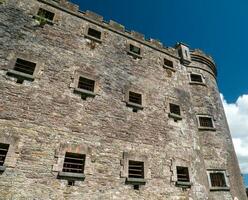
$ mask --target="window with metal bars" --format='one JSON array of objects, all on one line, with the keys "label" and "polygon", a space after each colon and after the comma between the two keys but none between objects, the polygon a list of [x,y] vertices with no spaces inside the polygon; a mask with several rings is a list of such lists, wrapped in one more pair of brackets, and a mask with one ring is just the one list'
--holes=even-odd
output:
[{"label": "window with metal bars", "polygon": [[38,16],[44,19],[51,21],[53,21],[55,14],[49,11],[42,8],[39,8],[37,15]]},{"label": "window with metal bars", "polygon": [[203,80],[201,75],[199,74],[190,74],[190,78],[192,82],[196,82],[203,83]]},{"label": "window with metal bars", "polygon": [[26,60],[25,60],[18,58],[17,58],[14,68],[15,71],[21,72],[29,75],[33,75],[35,70],[36,65],[37,64]]},{"label": "window with metal bars", "polygon": [[129,48],[130,52],[134,53],[138,55],[142,54],[141,53],[141,49],[138,47],[131,44],[130,44]]},{"label": "window with metal bars", "polygon": [[214,128],[213,122],[211,117],[199,117],[199,121],[200,125],[199,123],[200,127],[213,128]]},{"label": "window with metal bars", "polygon": [[190,182],[189,173],[188,168],[186,167],[177,166],[176,168],[177,170],[177,181],[184,182]]},{"label": "window with metal bars", "polygon": [[9,148],[9,144],[6,144],[0,143],[0,166],[3,166],[4,162],[6,158],[7,153]]},{"label": "window with metal bars", "polygon": [[128,171],[128,177],[131,178],[139,178],[144,179],[144,162],[137,161],[133,161],[129,160]]},{"label": "window with metal bars", "polygon": [[101,40],[101,32],[92,28],[88,28],[88,35],[98,39],[99,40]]},{"label": "window with metal bars", "polygon": [[82,173],[83,175],[84,171],[85,161],[86,155],[82,154],[81,154],[66,152],[63,166],[63,170],[61,171],[65,172],[78,173]]},{"label": "window with metal bars", "polygon": [[173,68],[173,62],[172,61],[165,58],[164,59],[164,65],[168,67]]},{"label": "window with metal bars", "polygon": [[142,105],[142,95],[140,94],[129,91],[129,102],[137,104]]},{"label": "window with metal bars", "polygon": [[78,88],[86,90],[93,92],[94,92],[95,82],[94,80],[88,79],[83,77],[79,77],[78,86]]},{"label": "window with metal bars", "polygon": [[172,103],[169,104],[170,108],[170,113],[172,113],[180,116],[181,114],[180,110],[180,106],[179,105],[171,104]]},{"label": "window with metal bars", "polygon": [[227,187],[227,186],[224,173],[220,172],[215,172],[210,173],[211,186],[214,187]]}]

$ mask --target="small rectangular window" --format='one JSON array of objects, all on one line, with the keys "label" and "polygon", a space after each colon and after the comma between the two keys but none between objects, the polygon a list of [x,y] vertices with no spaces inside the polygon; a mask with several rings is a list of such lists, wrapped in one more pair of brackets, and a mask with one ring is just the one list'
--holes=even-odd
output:
[{"label": "small rectangular window", "polygon": [[47,20],[52,21],[53,21],[55,14],[49,11],[42,8],[39,8],[39,10],[37,14],[38,16]]},{"label": "small rectangular window", "polygon": [[142,105],[142,95],[140,94],[129,91],[129,102],[137,104]]},{"label": "small rectangular window", "polygon": [[144,179],[144,162],[137,161],[133,161],[129,160],[128,171],[128,177],[131,178],[140,178]]},{"label": "small rectangular window", "polygon": [[168,67],[173,68],[173,62],[172,61],[165,58],[164,59],[164,65]]},{"label": "small rectangular window", "polygon": [[4,162],[6,158],[7,153],[9,148],[9,144],[6,144],[0,143],[0,166],[3,166]]},{"label": "small rectangular window", "polygon": [[171,104],[170,102],[169,106],[170,104],[170,113],[175,114],[180,116],[181,114],[180,110],[180,106],[179,105]]},{"label": "small rectangular window", "polygon": [[138,55],[142,54],[141,53],[141,49],[138,47],[131,44],[130,45],[129,47],[130,49],[129,48],[130,52],[134,53]]},{"label": "small rectangular window", "polygon": [[94,80],[89,79],[82,77],[80,77],[78,83],[78,88],[86,90],[93,92],[94,92],[95,82]]},{"label": "small rectangular window", "polygon": [[99,40],[101,40],[101,32],[92,28],[88,28],[88,35],[98,39]]},{"label": "small rectangular window", "polygon": [[72,153],[66,152],[63,166],[63,170],[62,171],[64,172],[79,173],[83,174],[84,172],[85,161],[86,155],[82,154]]},{"label": "small rectangular window", "polygon": [[176,168],[177,170],[177,181],[184,182],[190,182],[189,173],[188,168],[186,167],[177,166]]},{"label": "small rectangular window", "polygon": [[203,83],[203,80],[201,75],[199,74],[190,74],[190,78],[192,82],[196,82]]},{"label": "small rectangular window", "polygon": [[211,172],[210,174],[211,186],[214,187],[227,187],[227,186],[224,173],[222,172]]},{"label": "small rectangular window", "polygon": [[14,68],[15,71],[21,72],[26,74],[33,75],[36,65],[37,64],[29,61],[28,61],[18,58],[17,58]]},{"label": "small rectangular window", "polygon": [[200,127],[213,128],[214,128],[213,122],[211,117],[206,117],[200,116],[199,119],[199,123]]}]

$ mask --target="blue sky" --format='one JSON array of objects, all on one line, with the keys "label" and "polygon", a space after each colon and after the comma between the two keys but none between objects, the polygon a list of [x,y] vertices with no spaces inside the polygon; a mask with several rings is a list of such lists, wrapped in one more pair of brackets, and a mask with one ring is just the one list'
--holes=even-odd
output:
[{"label": "blue sky", "polygon": [[[246,61],[248,50],[248,28],[247,24],[248,18],[248,0],[242,0],[237,1],[227,0],[186,0],[188,1],[163,0],[75,0],[71,1],[79,5],[81,11],[90,10],[102,15],[106,21],[112,19],[126,26],[126,29],[133,30],[143,33],[148,38],[152,38],[159,39],[166,46],[173,46],[178,42],[183,42],[189,44],[192,49],[197,48],[202,50],[213,57],[218,67],[218,83],[220,91],[223,95],[223,101],[234,142],[235,147],[240,163],[241,169],[243,173],[248,173],[248,134],[248,125],[239,125],[237,121],[233,120],[235,115],[235,119],[241,119],[248,124],[248,83],[247,79],[248,73],[248,68]],[[246,113],[239,111],[247,109]]]}]

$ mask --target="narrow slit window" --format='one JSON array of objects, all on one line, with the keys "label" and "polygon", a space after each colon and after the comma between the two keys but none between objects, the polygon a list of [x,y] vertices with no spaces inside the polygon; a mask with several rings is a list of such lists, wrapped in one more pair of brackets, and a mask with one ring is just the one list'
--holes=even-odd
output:
[{"label": "narrow slit window", "polygon": [[53,21],[55,14],[49,11],[42,8],[39,8],[39,10],[37,14],[38,16],[47,20],[52,21]]},{"label": "narrow slit window", "polygon": [[139,178],[143,179],[144,177],[144,162],[137,161],[133,161],[129,160],[128,173],[128,177],[131,178]]},{"label": "narrow slit window", "polygon": [[203,83],[203,80],[201,75],[199,74],[190,74],[190,78],[192,82],[196,82]]},{"label": "narrow slit window", "polygon": [[199,121],[200,125],[199,123],[200,127],[202,127],[214,128],[213,122],[211,117],[199,117]]},{"label": "narrow slit window", "polygon": [[177,181],[184,182],[190,182],[189,173],[188,168],[186,167],[177,166]]},{"label": "narrow slit window", "polygon": [[86,90],[93,92],[94,92],[95,82],[94,80],[89,79],[82,77],[80,77],[78,83],[78,88]]},{"label": "narrow slit window", "polygon": [[0,143],[0,166],[4,166],[3,165],[7,155],[7,153],[9,149],[9,144],[6,144]]},{"label": "narrow slit window", "polygon": [[173,62],[172,61],[165,58],[164,59],[164,65],[168,67],[173,68],[174,66],[173,67]]},{"label": "narrow slit window", "polygon": [[129,102],[137,104],[142,105],[142,95],[137,93],[131,92],[130,90],[129,95]]},{"label": "narrow slit window", "polygon": [[72,153],[66,152],[63,167],[63,172],[79,173],[83,174],[84,172],[85,161],[86,155],[82,154]]},{"label": "narrow slit window", "polygon": [[130,48],[129,46],[130,50],[129,48],[130,52],[136,53],[134,54],[140,55],[141,53],[141,49],[138,47],[131,44],[130,43]]},{"label": "narrow slit window", "polygon": [[180,106],[178,105],[173,104],[169,104],[170,108],[170,113],[175,114],[180,116],[181,115]]},{"label": "narrow slit window", "polygon": [[90,28],[88,30],[88,35],[98,39],[100,40],[101,38],[101,32],[97,30]]},{"label": "narrow slit window", "polygon": [[214,173],[210,173],[211,186],[214,187],[227,187],[227,186],[224,173],[220,172],[216,172]]},{"label": "narrow slit window", "polygon": [[17,58],[14,68],[15,71],[21,72],[29,75],[33,75],[35,70],[36,65],[37,64],[29,61],[28,61],[18,58]]}]

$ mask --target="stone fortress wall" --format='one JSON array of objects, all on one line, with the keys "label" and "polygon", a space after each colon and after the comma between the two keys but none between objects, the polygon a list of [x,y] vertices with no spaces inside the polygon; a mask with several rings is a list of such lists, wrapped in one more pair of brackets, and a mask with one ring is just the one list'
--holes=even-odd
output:
[{"label": "stone fortress wall", "polygon": [[[233,199],[246,200],[245,191],[220,97],[216,80],[217,72],[213,59],[199,50],[190,50],[186,44],[179,43],[173,48],[164,47],[159,41],[152,39],[146,40],[143,35],[134,31],[128,32],[124,26],[113,21],[105,22],[102,17],[90,11],[82,12],[78,10],[78,6],[63,0],[5,0],[0,6],[0,149],[7,149],[4,162],[0,168],[0,199],[39,199],[44,200],[49,199],[60,200],[64,199],[117,200],[167,199],[172,200],[229,200]],[[85,156],[83,173],[68,173],[63,171],[66,152]],[[130,177],[130,160],[142,165],[142,178]],[[16,67],[18,62],[31,62],[36,66],[31,74],[23,73]],[[93,83],[95,89],[91,91],[79,88],[80,76]],[[51,12],[39,18],[39,9]],[[130,92],[136,93],[135,99],[141,101],[132,102]],[[178,167],[183,167],[182,174],[189,176],[183,180]],[[219,174],[219,183],[213,182]],[[174,112],[170,105],[176,106]],[[53,13],[52,20],[48,19]]]}]

